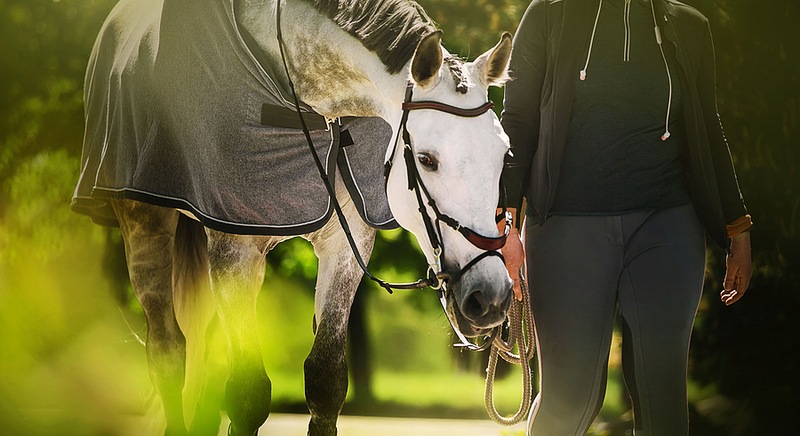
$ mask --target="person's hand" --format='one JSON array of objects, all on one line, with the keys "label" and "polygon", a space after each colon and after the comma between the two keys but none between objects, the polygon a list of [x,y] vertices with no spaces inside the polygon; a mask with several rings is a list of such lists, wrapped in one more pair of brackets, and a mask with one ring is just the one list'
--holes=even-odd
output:
[{"label": "person's hand", "polygon": [[752,273],[750,246],[750,232],[744,232],[734,236],[731,240],[730,253],[726,258],[726,272],[723,283],[723,289],[720,294],[721,300],[725,305],[730,306],[741,298],[747,290]]},{"label": "person's hand", "polygon": [[506,241],[505,246],[501,249],[509,275],[513,281],[513,289],[514,295],[517,301],[522,301],[523,297],[520,282],[520,274],[522,266],[524,262],[524,251],[519,232],[516,228],[512,228]]},{"label": "person's hand", "polygon": [[[519,232],[516,228],[512,226],[504,246],[501,250],[508,273],[513,282],[513,289],[514,295],[517,301],[522,301],[522,291],[520,283],[520,272],[525,260],[524,250]],[[511,212],[512,216],[516,216],[516,210],[509,208],[509,212]]]}]

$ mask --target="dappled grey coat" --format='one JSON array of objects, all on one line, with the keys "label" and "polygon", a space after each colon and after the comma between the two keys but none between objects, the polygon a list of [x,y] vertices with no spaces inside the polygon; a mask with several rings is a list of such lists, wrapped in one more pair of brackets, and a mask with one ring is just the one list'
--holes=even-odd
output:
[{"label": "dappled grey coat", "polygon": [[[287,83],[279,60],[265,59],[236,22],[233,1],[172,2],[159,0],[118,3],[105,22],[92,51],[85,82],[85,109],[86,125],[80,178],[72,202],[72,209],[108,226],[117,224],[107,199],[128,198],[191,212],[207,226],[222,231],[245,234],[290,235],[305,233],[320,228],[331,216],[333,206],[316,169],[301,130],[269,124],[270,113],[282,113],[293,106],[279,83]],[[390,126],[378,118],[349,119],[344,125],[354,144],[341,148],[339,130],[318,128],[311,133],[315,146],[330,175],[339,168],[363,219],[378,229],[395,227],[384,193],[382,165],[391,134]]]}]

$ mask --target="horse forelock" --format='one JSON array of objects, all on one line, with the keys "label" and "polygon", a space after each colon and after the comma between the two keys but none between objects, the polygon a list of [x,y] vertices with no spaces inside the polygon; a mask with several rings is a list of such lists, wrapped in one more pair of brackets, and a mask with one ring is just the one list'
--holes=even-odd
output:
[{"label": "horse forelock", "polygon": [[336,23],[342,29],[357,39],[369,50],[376,54],[391,74],[399,73],[410,60],[421,38],[435,30],[434,23],[414,0],[307,0],[319,11]]},{"label": "horse forelock", "polygon": [[455,90],[462,94],[466,94],[469,88],[469,81],[464,66],[464,62],[462,59],[452,56],[446,56],[443,60],[444,65],[447,67],[455,84]]}]

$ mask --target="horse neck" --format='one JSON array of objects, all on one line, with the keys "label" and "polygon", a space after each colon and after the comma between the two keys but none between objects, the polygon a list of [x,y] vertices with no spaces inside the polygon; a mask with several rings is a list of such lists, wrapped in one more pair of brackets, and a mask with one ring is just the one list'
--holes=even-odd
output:
[{"label": "horse neck", "polygon": [[[281,6],[281,29],[289,72],[299,99],[322,115],[331,118],[347,116],[381,117],[395,129],[399,121],[410,62],[399,74],[390,74],[377,56],[305,1],[284,2]],[[275,17],[276,1],[250,2],[236,0],[240,23],[255,41],[268,58],[275,60],[273,71],[283,71],[277,37],[277,27]],[[279,81],[288,89],[285,77],[278,77]]]}]

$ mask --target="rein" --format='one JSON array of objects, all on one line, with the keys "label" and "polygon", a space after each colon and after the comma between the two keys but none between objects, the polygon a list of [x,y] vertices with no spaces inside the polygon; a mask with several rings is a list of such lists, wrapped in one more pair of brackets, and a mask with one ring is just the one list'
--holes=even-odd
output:
[{"label": "rein", "polygon": [[[360,267],[367,277],[391,293],[396,289],[420,289],[428,287],[441,292],[447,282],[456,280],[479,261],[490,256],[503,257],[497,250],[503,246],[511,227],[511,218],[509,213],[505,213],[506,225],[504,235],[496,238],[483,236],[466,227],[461,226],[456,220],[440,212],[420,177],[415,163],[409,134],[405,127],[410,110],[427,109],[437,110],[459,116],[470,117],[478,116],[493,108],[492,102],[488,102],[476,108],[465,109],[433,101],[411,102],[412,83],[408,84],[400,127],[405,145],[404,155],[407,164],[410,189],[415,191],[421,215],[434,250],[435,260],[428,268],[426,278],[410,283],[389,283],[373,275],[369,270],[361,256],[335,194],[333,186],[314,146],[288,69],[281,27],[281,5],[278,1],[276,14],[277,20],[277,38],[281,57],[300,123],[310,151],[321,178],[332,201],[333,206],[346,237]],[[442,270],[441,259],[444,253],[439,222],[443,222],[463,235],[472,243],[486,251],[471,261],[452,277]],[[392,154],[386,165],[384,174],[387,181],[396,149],[399,141],[395,140]],[[427,212],[425,204],[422,199],[423,191],[437,218],[434,224]],[[334,128],[338,128],[338,124],[332,123]]]},{"label": "rein", "polygon": [[[367,277],[391,294],[394,289],[419,289],[430,287],[437,292],[442,306],[446,311],[446,283],[456,281],[481,260],[494,256],[503,260],[503,255],[498,250],[503,247],[510,231],[512,223],[511,214],[506,211],[496,217],[497,223],[505,219],[505,229],[503,235],[498,237],[483,236],[440,211],[421,178],[416,164],[407,125],[409,112],[415,110],[435,110],[462,117],[478,117],[494,107],[490,101],[475,108],[462,108],[434,101],[412,101],[413,84],[409,82],[406,89],[406,94],[402,108],[403,112],[398,135],[395,139],[391,155],[385,164],[384,173],[386,187],[401,134],[404,144],[404,157],[407,169],[408,189],[414,191],[418,205],[418,209],[434,252],[434,262],[430,264],[426,272],[426,277],[411,283],[389,283],[373,275],[369,270],[358,250],[348,224],[336,197],[332,184],[313,144],[308,127],[301,111],[298,97],[287,64],[281,27],[281,5],[278,1],[276,14],[277,18],[277,36],[280,54],[299,120],[310,151],[321,178],[332,201],[333,206],[351,249],[355,256],[359,266]],[[470,261],[460,271],[450,274],[443,271],[442,262],[445,252],[440,223],[444,223],[464,236],[470,243],[485,251]],[[481,345],[476,345],[468,340],[451,320],[447,317],[460,342],[454,345],[476,351],[482,351],[488,349],[498,335],[500,328],[495,328],[489,338]],[[428,205],[434,213],[434,219],[428,214]],[[427,199],[427,207],[423,197],[423,193]],[[338,124],[333,123],[333,128],[338,128]]]},{"label": "rein", "polygon": [[[408,189],[415,192],[420,214],[434,252],[435,260],[427,269],[426,278],[410,283],[389,283],[373,275],[361,256],[335,194],[332,184],[313,144],[288,68],[281,28],[281,1],[277,5],[277,36],[280,54],[291,91],[296,112],[310,151],[321,178],[332,201],[333,206],[351,249],[360,267],[366,276],[392,294],[394,289],[420,289],[429,287],[437,291],[442,306],[446,309],[446,283],[456,281],[468,270],[484,259],[493,256],[505,260],[498,250],[504,246],[512,225],[512,215],[507,211],[495,217],[497,223],[505,220],[504,235],[497,237],[487,237],[461,225],[457,220],[441,212],[421,178],[415,161],[410,135],[406,127],[409,112],[415,110],[435,110],[461,117],[477,117],[492,109],[493,105],[490,101],[474,108],[466,109],[434,101],[412,101],[413,84],[408,82],[400,127],[390,156],[385,164],[384,173],[386,187],[401,134],[404,143],[403,150],[407,171]],[[534,351],[532,325],[527,287],[523,280],[523,302],[513,299],[508,315],[508,340],[503,340],[501,332],[502,326],[494,329],[481,346],[470,342],[446,316],[460,342],[454,346],[476,351],[483,351],[491,347],[486,383],[485,404],[490,418],[498,424],[507,425],[516,424],[526,417],[531,406],[531,375],[529,363]],[[521,365],[523,380],[523,397],[518,411],[511,417],[500,416],[494,405],[493,386],[498,355],[510,363]],[[445,255],[440,223],[444,223],[460,233],[473,245],[485,251],[470,261],[458,272],[451,274],[443,272],[441,259]],[[330,128],[339,128],[338,124],[328,119]],[[519,355],[514,355],[512,351],[516,342]],[[434,219],[429,215],[426,203],[434,213]],[[424,193],[427,203],[422,199]]]},{"label": "rein", "polygon": [[[277,38],[282,61],[292,95],[295,109],[312,156],[323,183],[332,201],[333,206],[351,249],[354,254],[358,264],[367,277],[392,294],[394,289],[420,289],[437,286],[441,287],[442,279],[436,275],[429,275],[425,278],[411,283],[389,283],[373,275],[367,267],[358,249],[335,194],[333,186],[315,148],[304,116],[300,108],[300,104],[289,72],[285,54],[284,42],[281,27],[281,2],[277,2]],[[333,128],[338,128],[338,124],[331,122]]]}]

